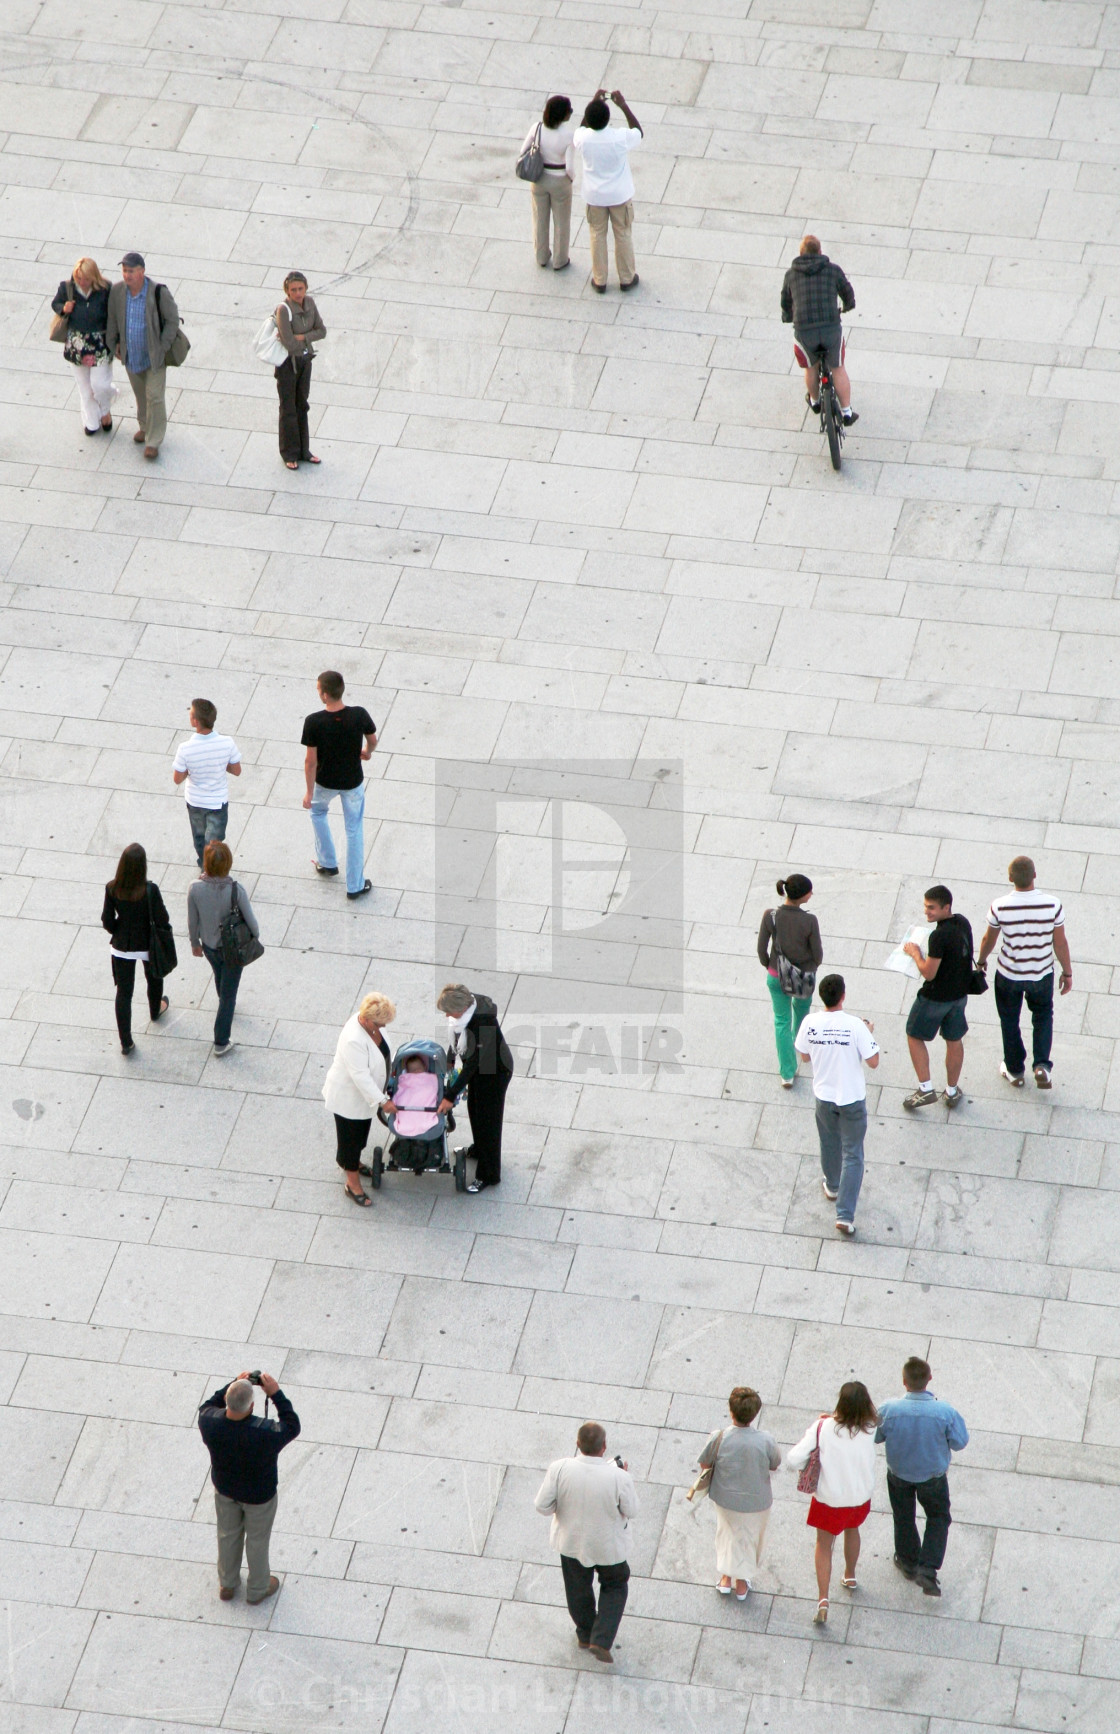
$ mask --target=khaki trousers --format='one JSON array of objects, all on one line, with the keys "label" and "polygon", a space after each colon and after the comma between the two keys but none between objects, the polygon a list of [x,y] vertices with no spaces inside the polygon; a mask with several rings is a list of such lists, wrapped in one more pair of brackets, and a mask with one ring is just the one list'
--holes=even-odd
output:
[{"label": "khaki trousers", "polygon": [[596,284],[605,285],[608,273],[607,225],[609,220],[614,235],[615,257],[620,283],[626,285],[636,276],[632,236],[633,202],[628,200],[625,204],[607,207],[589,205],[585,208],[590,232],[592,279]]},{"label": "khaki trousers", "polygon": [[[568,264],[572,198],[572,182],[565,173],[553,174],[546,170],[539,181],[532,183],[532,201],[535,255],[538,266],[547,266],[551,260],[554,269],[559,269]],[[553,229],[553,247],[550,254],[549,239],[550,215]]]},{"label": "khaki trousers", "polygon": [[128,370],[128,377],[135,396],[138,422],[146,437],[146,444],[158,449],[164,439],[167,423],[165,400],[166,376],[166,365],[139,373]]},{"label": "khaki trousers", "polygon": [[263,1598],[270,1585],[269,1542],[277,1507],[278,1495],[263,1504],[243,1504],[223,1495],[215,1489],[214,1494],[217,1522],[219,1583],[223,1589],[235,1589],[239,1586],[243,1550],[248,1565],[247,1600],[253,1602]]}]

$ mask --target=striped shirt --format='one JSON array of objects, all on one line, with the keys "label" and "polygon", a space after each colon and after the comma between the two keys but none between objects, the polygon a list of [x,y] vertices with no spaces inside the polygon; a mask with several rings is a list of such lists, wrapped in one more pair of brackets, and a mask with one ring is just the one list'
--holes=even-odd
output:
[{"label": "striped shirt", "polygon": [[1058,897],[1036,889],[1013,891],[993,902],[987,918],[989,928],[1000,930],[1000,941],[996,962],[998,973],[1011,980],[1025,982],[1042,980],[1054,970],[1053,936],[1055,927],[1064,926],[1064,910]]},{"label": "striped shirt", "polygon": [[226,768],[230,764],[240,764],[241,756],[234,740],[230,737],[211,731],[205,734],[197,733],[178,747],[173,764],[173,771],[188,773],[184,786],[186,802],[193,807],[214,810],[227,804],[229,796]]}]

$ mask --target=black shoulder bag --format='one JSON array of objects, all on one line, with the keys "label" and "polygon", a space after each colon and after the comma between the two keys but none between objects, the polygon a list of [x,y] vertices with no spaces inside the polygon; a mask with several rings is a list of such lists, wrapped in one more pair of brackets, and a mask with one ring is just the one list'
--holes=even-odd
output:
[{"label": "black shoulder bag", "polygon": [[259,939],[252,932],[239,906],[237,881],[232,881],[231,886],[231,905],[219,928],[219,952],[224,962],[230,966],[244,967],[262,956],[265,948]]},{"label": "black shoulder bag", "polygon": [[153,971],[159,978],[164,979],[177,967],[177,955],[174,936],[170,925],[162,926],[157,924],[153,895],[153,886],[150,880],[147,886],[147,898],[150,927],[148,950],[150,963]]}]

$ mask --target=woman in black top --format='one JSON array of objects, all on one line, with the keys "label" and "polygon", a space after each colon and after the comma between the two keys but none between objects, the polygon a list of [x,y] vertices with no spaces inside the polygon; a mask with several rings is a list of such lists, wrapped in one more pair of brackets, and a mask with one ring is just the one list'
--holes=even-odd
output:
[{"label": "woman in black top", "polygon": [[796,873],[778,881],[775,889],[785,901],[778,907],[764,912],[758,935],[757,954],[768,975],[768,985],[773,1009],[775,1036],[782,1087],[792,1087],[797,1075],[796,1035],[811,1005],[816,971],[824,959],[818,920],[804,909],[813,892],[812,882],[803,874]]},{"label": "woman in black top", "polygon": [[446,986],[437,1000],[437,1008],[447,1015],[452,1038],[448,1050],[449,1079],[439,1112],[448,1113],[465,1089],[473,1144],[468,1153],[476,1158],[476,1175],[466,1190],[473,1195],[501,1182],[501,1145],[505,1094],[513,1073],[513,1059],[499,1026],[495,1002],[482,994],[476,995],[460,983]]},{"label": "woman in black top", "polygon": [[141,844],[132,843],[122,851],[115,878],[107,884],[101,920],[110,936],[112,972],[116,987],[115,1014],[123,1054],[132,1053],[131,1014],[137,961],[144,964],[150,1018],[157,1022],[170,1003],[163,993],[163,980],[150,956],[153,927],[171,939],[171,923],[157,883],[148,880],[146,853]]},{"label": "woman in black top", "polygon": [[82,257],[75,266],[71,279],[61,281],[51,305],[54,312],[68,321],[63,353],[65,359],[75,366],[86,436],[112,430],[111,403],[118,393],[112,377],[112,358],[106,338],[109,286],[94,260]]}]

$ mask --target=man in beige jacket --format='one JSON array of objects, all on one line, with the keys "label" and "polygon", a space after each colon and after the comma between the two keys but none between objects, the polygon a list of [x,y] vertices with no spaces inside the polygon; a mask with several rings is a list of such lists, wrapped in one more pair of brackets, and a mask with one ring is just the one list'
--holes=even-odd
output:
[{"label": "man in beige jacket", "polygon": [[147,277],[144,257],[136,252],[128,252],[121,261],[122,281],[112,285],[109,295],[106,340],[110,353],[124,362],[135,397],[139,425],[133,441],[144,444],[144,457],[155,461],[166,431],[166,385],[167,355],[180,330],[180,315],[175,301],[166,285],[153,283]]},{"label": "man in beige jacket", "polygon": [[[560,1552],[568,1609],[576,1628],[578,1644],[605,1663],[613,1662],[612,1647],[627,1600],[629,1520],[638,1514],[638,1500],[628,1465],[606,1455],[606,1432],[598,1422],[586,1422],[577,1431],[577,1455],[552,1462],[534,1502],[538,1512],[552,1515],[551,1545]],[[596,1607],[594,1576],[599,1576],[599,1599]]]}]

